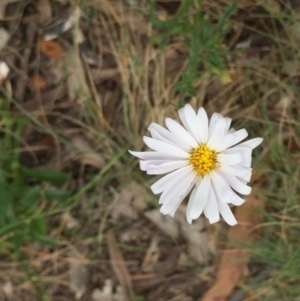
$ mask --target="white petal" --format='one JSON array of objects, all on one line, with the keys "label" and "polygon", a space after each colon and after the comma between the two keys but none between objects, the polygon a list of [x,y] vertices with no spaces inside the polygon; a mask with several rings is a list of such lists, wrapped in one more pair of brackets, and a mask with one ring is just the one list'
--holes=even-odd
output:
[{"label": "white petal", "polygon": [[140,169],[144,171],[146,171],[148,167],[150,161],[140,160],[139,165],[140,163]]},{"label": "white petal", "polygon": [[253,138],[255,139],[251,139],[240,144],[238,145],[241,146],[246,146],[251,148],[252,149],[256,148],[258,145],[262,143],[263,139],[264,138]]},{"label": "white petal", "polygon": [[208,118],[205,110],[201,107],[198,111],[197,118],[197,126],[200,139],[200,142],[205,143],[207,143],[208,137]]},{"label": "white petal", "polygon": [[148,137],[144,136],[143,139],[146,145],[152,149],[162,153],[167,154],[173,156],[184,158],[186,159],[190,157],[190,154],[178,148],[171,144],[161,141]]},{"label": "white petal", "polygon": [[223,138],[225,134],[225,130],[226,124],[225,118],[222,117],[217,121],[215,126],[209,138],[208,145],[209,147],[214,149],[219,146],[221,141]]},{"label": "white petal", "polygon": [[146,171],[147,171],[148,167],[155,162],[161,162],[161,164],[166,162],[170,162],[166,160],[140,160],[140,169]]},{"label": "white petal", "polygon": [[249,181],[247,181],[239,177],[236,178],[241,181],[243,184],[247,184]]},{"label": "white petal", "polygon": [[[226,175],[222,174],[224,173],[217,172],[217,173],[221,178],[222,182],[223,180],[223,185],[227,186],[228,198],[226,198],[226,202],[228,203],[232,203],[234,205],[239,206],[245,202],[245,200],[243,199],[234,192],[226,180]],[[225,199],[225,192],[223,195],[220,189],[218,194],[220,198],[220,200],[224,201]]]},{"label": "white petal", "polygon": [[228,154],[221,153],[217,155],[217,160],[219,163],[223,163],[229,165],[235,165],[241,162],[242,161],[242,157],[240,153]]},{"label": "white petal", "polygon": [[167,173],[186,166],[190,163],[186,160],[181,160],[179,161],[172,161],[163,163],[159,165],[155,165],[150,163],[147,168],[147,174],[152,175],[157,175]]},{"label": "white petal", "polygon": [[223,151],[228,148],[228,147],[232,145],[234,139],[234,135],[232,134],[228,134],[222,138],[219,143],[215,148],[216,151],[219,152]]},{"label": "white petal", "polygon": [[160,179],[151,186],[151,189],[154,194],[157,194],[169,189],[178,179],[182,179],[183,178],[192,172],[194,172],[193,167],[189,165],[188,166],[181,168],[172,172],[167,175],[166,175]]},{"label": "white petal", "polygon": [[244,180],[241,182],[245,181],[246,183],[250,181],[252,176],[252,172],[250,171],[244,176],[237,177],[242,180]]},{"label": "white petal", "polygon": [[244,129],[240,129],[242,130],[239,130],[233,133],[234,137],[234,139],[232,143],[229,147],[235,145],[247,137],[248,135],[247,131]]},{"label": "white petal", "polygon": [[191,213],[192,205],[192,201],[194,198],[196,191],[196,189],[200,184],[202,180],[200,179],[199,179],[195,187],[192,191],[188,201],[188,203],[186,211],[186,218],[188,223],[191,224],[192,222]]},{"label": "white petal", "polygon": [[[245,177],[243,176],[248,176],[249,172],[250,171],[244,168],[241,168],[237,166],[232,166],[222,163],[220,165],[218,170],[224,173],[236,176]],[[250,173],[251,175],[251,172]]]},{"label": "white petal", "polygon": [[239,193],[243,194],[244,195],[249,195],[251,192],[252,188],[248,186],[243,183],[238,179],[234,176],[227,174],[223,174],[224,177],[228,183],[233,189]]},{"label": "white petal", "polygon": [[251,157],[246,161],[247,160],[243,160],[240,164],[240,166],[248,168],[250,167],[252,162],[252,158]]},{"label": "white petal", "polygon": [[176,121],[170,118],[166,118],[165,123],[168,128],[175,136],[184,141],[189,146],[193,148],[195,148],[199,145],[198,144],[191,134],[183,127]]},{"label": "white petal", "polygon": [[166,142],[170,143],[183,150],[189,152],[192,148],[187,145],[184,140],[180,139],[177,137],[173,135],[173,134],[163,127],[155,123],[151,123],[148,129],[150,132],[153,138],[156,139]]},{"label": "white petal", "polygon": [[178,110],[178,114],[180,118],[182,123],[186,129],[190,132],[191,132],[185,116],[184,107]]},{"label": "white petal", "polygon": [[171,185],[169,185],[168,189],[164,190],[160,197],[159,202],[159,204],[163,204],[170,201],[175,199],[184,193],[187,187],[189,187],[194,180],[197,175],[193,172],[189,172],[181,177],[179,177],[173,181]]},{"label": "white petal", "polygon": [[236,194],[235,193],[233,199],[228,203],[230,203],[236,206],[238,206],[242,205],[245,201],[246,200],[240,197]]},{"label": "white petal", "polygon": [[201,142],[198,130],[197,117],[197,115],[191,105],[187,104],[186,104],[184,108],[185,118],[188,124],[190,131],[190,132],[197,142]]},{"label": "white petal", "polygon": [[225,154],[231,154],[240,153],[242,157],[242,161],[240,162],[247,162],[251,161],[252,149],[246,146],[240,147],[240,145],[238,145],[231,148],[227,149],[222,152]]},{"label": "white petal", "polygon": [[194,186],[195,184],[195,180],[197,176],[196,174],[195,177],[195,178],[190,185],[191,186],[188,186],[184,193],[178,199],[174,201],[172,205],[169,209],[169,212],[167,214],[173,217],[174,217],[174,215],[179,206],[184,199],[189,193]]},{"label": "white petal", "polygon": [[231,124],[232,119],[228,117],[225,117],[226,123],[226,134],[228,132]]},{"label": "white petal", "polygon": [[252,149],[248,147],[244,146],[240,147],[240,145],[238,145],[234,147],[229,149],[224,150],[224,152],[222,153],[229,154],[239,152],[242,156],[242,160],[239,164],[239,166],[249,168],[251,165],[252,159],[251,155],[252,153]]},{"label": "white petal", "polygon": [[210,187],[211,183],[210,176],[206,175],[202,180],[200,184],[196,189],[196,191],[193,199],[190,200],[191,204],[190,215],[190,219],[196,219],[200,216],[203,211],[206,204]]},{"label": "white petal", "polygon": [[175,186],[170,190],[164,192],[163,194],[167,194],[164,200],[160,200],[160,203],[162,203],[161,210],[160,208],[161,213],[166,214],[170,214],[174,215],[175,212],[182,201],[190,191],[191,190],[193,185],[192,185],[197,174],[191,173],[179,182],[175,183]]},{"label": "white petal", "polygon": [[178,159],[181,157],[172,156],[168,155],[158,152],[150,152],[152,151],[144,152],[139,152],[128,150],[131,154],[143,160],[167,160]]},{"label": "white petal", "polygon": [[217,113],[213,113],[210,120],[209,127],[209,137],[211,137],[211,135],[215,126],[217,122],[220,118],[223,118],[221,114]]},{"label": "white petal", "polygon": [[223,202],[230,202],[230,201],[233,197],[234,192],[232,190],[229,185],[226,181],[221,175],[214,171],[213,171],[210,173],[213,186],[216,196],[220,198]]},{"label": "white petal", "polygon": [[223,202],[218,199],[219,210],[221,214],[224,219],[229,225],[233,226],[237,224],[237,222],[228,204]]},{"label": "white petal", "polygon": [[[238,177],[244,183],[245,180],[245,183],[249,182],[251,178],[252,174],[252,168],[248,167],[244,167],[242,164],[238,164],[240,165],[230,166],[240,171],[244,171],[247,172],[243,175],[241,172],[238,176],[235,171],[234,173],[236,174],[225,172],[224,173],[226,174],[230,174]],[[219,169],[221,172],[222,174],[223,172]]]},{"label": "white petal", "polygon": [[217,200],[215,195],[213,187],[211,185],[209,192],[208,199],[204,211],[205,209],[205,214],[206,216],[209,220],[210,224],[212,224],[218,222],[220,218]]},{"label": "white petal", "polygon": [[166,160],[140,160],[140,166],[141,170],[147,171],[147,168],[151,165],[158,166],[164,163],[171,162],[182,161],[184,160],[173,160],[168,159]]}]

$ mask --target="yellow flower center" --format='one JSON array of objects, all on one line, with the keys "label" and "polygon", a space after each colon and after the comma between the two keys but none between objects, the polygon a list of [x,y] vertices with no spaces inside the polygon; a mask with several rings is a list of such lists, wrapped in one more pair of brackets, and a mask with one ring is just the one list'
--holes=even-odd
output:
[{"label": "yellow flower center", "polygon": [[212,170],[216,168],[217,162],[217,153],[213,150],[212,150],[205,144],[201,144],[196,148],[194,148],[191,152],[190,162],[198,175],[203,176],[207,174]]}]

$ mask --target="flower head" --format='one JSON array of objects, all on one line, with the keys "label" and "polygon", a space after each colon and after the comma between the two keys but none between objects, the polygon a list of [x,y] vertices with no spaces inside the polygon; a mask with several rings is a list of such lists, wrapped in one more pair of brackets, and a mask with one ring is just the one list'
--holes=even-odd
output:
[{"label": "flower head", "polygon": [[245,129],[238,130],[230,129],[231,119],[214,112],[209,122],[205,109],[199,108],[197,115],[192,107],[188,104],[178,111],[183,126],[173,119],[166,118],[165,122],[168,130],[153,122],[148,128],[151,134],[152,138],[144,136],[144,143],[155,151],[141,152],[129,151],[133,155],[140,158],[140,168],[150,174],[154,175],[167,174],[150,186],[154,194],[160,194],[159,204],[162,204],[160,211],[164,214],[174,215],[177,209],[185,197],[190,193],[186,214],[187,221],[190,223],[204,212],[210,223],[214,223],[220,220],[220,214],[229,225],[235,225],[237,222],[228,204],[232,204],[238,206],[244,203],[244,199],[237,194],[248,195],[252,188],[246,185],[250,180],[252,172],[251,163],[252,150],[262,142],[263,138],[257,138],[239,143],[249,135]]}]

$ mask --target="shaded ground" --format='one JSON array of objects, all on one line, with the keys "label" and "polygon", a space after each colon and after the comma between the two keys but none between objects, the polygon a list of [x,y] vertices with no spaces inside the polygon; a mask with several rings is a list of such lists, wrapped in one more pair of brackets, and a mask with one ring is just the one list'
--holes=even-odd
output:
[{"label": "shaded ground", "polygon": [[[250,262],[235,290],[245,294],[227,300],[296,300],[299,292],[295,284],[299,279],[298,241],[299,227],[298,179],[299,145],[299,57],[298,2],[267,1],[263,4],[252,1],[241,1],[227,20],[225,12],[230,2],[219,1],[215,3],[186,1],[190,5],[186,10],[180,1],[157,1],[152,9],[147,1],[40,1],[8,1],[0,7],[0,60],[8,66],[9,72],[1,82],[1,136],[3,140],[0,165],[5,172],[9,171],[9,183],[13,182],[13,170],[7,169],[4,154],[19,153],[18,161],[8,161],[29,168],[60,170],[72,177],[59,188],[72,193],[66,197],[60,192],[49,201],[45,195],[34,200],[31,209],[18,215],[18,221],[12,219],[2,225],[1,244],[3,250],[0,261],[1,300],[87,300],[104,301],[137,300],[185,301],[200,300],[214,281],[226,242],[228,229],[225,224],[209,225],[201,218],[191,226],[186,223],[184,205],[173,219],[159,215],[156,197],[149,192],[149,185],[155,180],[140,173],[136,160],[128,155],[127,149],[143,149],[142,136],[151,122],[163,123],[165,117],[176,118],[176,109],[188,101],[195,109],[203,105],[210,114],[215,111],[232,117],[237,128],[246,127],[251,137],[263,136],[266,142],[254,156],[254,183],[260,183],[254,192],[267,202],[266,212],[260,209],[265,221],[254,225],[261,230],[255,245],[241,242],[243,248],[251,251]],[[25,178],[26,183],[33,186],[41,182],[37,178]],[[18,145],[6,143],[6,136],[18,141]],[[42,187],[56,186],[43,178]],[[216,25],[223,17],[226,24]],[[26,225],[33,225],[26,233]]]}]

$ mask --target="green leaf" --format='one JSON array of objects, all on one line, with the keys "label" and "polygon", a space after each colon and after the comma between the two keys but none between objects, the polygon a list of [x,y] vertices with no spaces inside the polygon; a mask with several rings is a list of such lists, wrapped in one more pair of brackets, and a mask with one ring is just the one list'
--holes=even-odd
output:
[{"label": "green leaf", "polygon": [[14,157],[14,155],[6,152],[0,152],[0,159],[3,161],[13,161]]},{"label": "green leaf", "polygon": [[14,246],[14,252],[13,256],[14,256],[16,260],[20,255],[21,254],[20,249],[22,242],[28,238],[28,235],[29,231],[26,231],[26,230],[29,230],[26,228],[25,230],[25,231],[18,231],[12,236],[12,242]]},{"label": "green leaf", "polygon": [[215,29],[214,27],[215,33],[219,30],[223,29],[224,31],[223,27],[224,27],[226,22],[237,9],[237,5],[235,3],[231,3],[226,9],[224,13],[221,17],[219,21],[215,27]]},{"label": "green leaf", "polygon": [[57,246],[57,242],[51,237],[47,235],[41,235],[37,233],[33,233],[35,232],[31,233],[31,237],[36,241],[40,242],[41,244],[48,245],[54,248],[58,247]]},{"label": "green leaf", "polygon": [[25,176],[36,179],[42,181],[48,182],[54,185],[61,185],[67,182],[72,178],[69,174],[59,171],[48,170],[36,169],[32,169],[22,166],[21,171],[23,174]]},{"label": "green leaf", "polygon": [[47,224],[44,218],[42,217],[38,217],[34,219],[33,219],[31,223],[31,226],[35,233],[39,234],[40,235],[45,235],[47,232]]},{"label": "green leaf", "polygon": [[145,300],[143,296],[137,295],[131,295],[132,300],[135,301],[144,301]]},{"label": "green leaf", "polygon": [[6,179],[1,170],[0,173],[0,223],[1,225],[4,221],[4,217],[5,218],[12,205],[14,194],[7,183]]},{"label": "green leaf", "polygon": [[51,189],[52,190],[48,189],[50,190],[45,190],[44,194],[46,199],[46,200],[51,201],[57,201],[61,202],[65,201],[71,196],[71,192],[67,190]]},{"label": "green leaf", "polygon": [[43,188],[41,186],[37,185],[35,186],[26,188],[26,189],[23,195],[20,200],[20,203],[23,205],[27,206],[32,204],[33,203],[41,196]]}]

